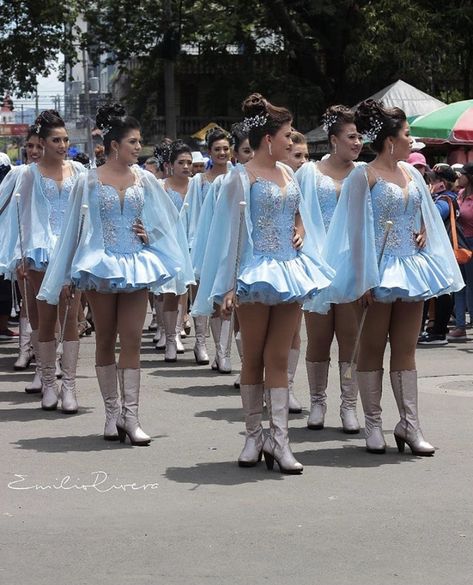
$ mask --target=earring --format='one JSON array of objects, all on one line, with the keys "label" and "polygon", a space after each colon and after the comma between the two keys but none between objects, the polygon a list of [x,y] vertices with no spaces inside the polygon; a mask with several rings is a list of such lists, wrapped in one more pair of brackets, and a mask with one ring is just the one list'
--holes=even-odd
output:
[{"label": "earring", "polygon": [[391,156],[393,155],[394,151],[394,145],[395,144],[391,143],[390,152]]},{"label": "earring", "polygon": [[333,145],[333,154],[336,154],[337,152],[337,146],[335,142]]},{"label": "earring", "polygon": [[118,149],[115,149],[115,159],[118,160]]},{"label": "earring", "polygon": [[268,142],[268,145],[269,155],[272,156],[272,149],[271,142]]}]

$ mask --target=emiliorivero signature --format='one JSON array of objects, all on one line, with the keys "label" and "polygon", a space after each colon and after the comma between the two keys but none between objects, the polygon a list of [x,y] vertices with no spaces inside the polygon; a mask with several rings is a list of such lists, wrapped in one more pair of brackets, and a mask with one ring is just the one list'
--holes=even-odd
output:
[{"label": "emiliorivero signature", "polygon": [[106,493],[114,491],[120,491],[124,492],[131,491],[150,491],[158,489],[159,483],[114,483],[110,481],[107,473],[103,471],[95,471],[91,473],[92,482],[84,483],[78,478],[73,479],[70,475],[66,475],[60,479],[56,479],[51,483],[36,483],[32,482],[28,479],[29,475],[18,474],[14,474],[15,480],[8,483],[8,488],[14,490],[28,490],[43,491],[52,490],[81,491],[85,492],[90,491],[95,491],[99,493]]}]

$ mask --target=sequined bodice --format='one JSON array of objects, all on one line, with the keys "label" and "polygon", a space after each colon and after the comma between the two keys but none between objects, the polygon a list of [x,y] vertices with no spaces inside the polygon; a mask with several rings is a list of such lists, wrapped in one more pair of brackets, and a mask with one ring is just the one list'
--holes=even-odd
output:
[{"label": "sequined bodice", "polygon": [[181,209],[183,205],[183,200],[182,196],[179,192],[175,191],[169,187],[166,187],[166,191],[172,201],[178,210],[182,210]]},{"label": "sequined bodice", "polygon": [[49,219],[51,230],[54,236],[59,236],[60,235],[63,222],[69,198],[74,182],[75,177],[72,175],[64,180],[60,189],[59,188],[57,182],[53,179],[41,176],[41,181],[44,194],[49,203],[50,208]]},{"label": "sequined bodice", "polygon": [[290,181],[283,192],[277,184],[259,177],[251,186],[250,197],[251,217],[253,225],[253,231],[252,235],[255,254],[267,256],[279,260],[289,260],[298,255],[292,244],[295,222],[295,215],[299,208],[300,192],[295,182]]},{"label": "sequined bodice", "polygon": [[323,221],[326,232],[330,225],[338,201],[336,185],[332,178],[318,171],[317,174],[317,193]]},{"label": "sequined bodice", "polygon": [[385,254],[395,256],[406,256],[418,253],[419,249],[415,241],[415,234],[420,231],[421,223],[421,205],[422,197],[413,179],[408,184],[408,198],[401,187],[393,183],[388,182],[382,179],[378,179],[371,191],[374,220],[376,247],[378,254],[381,250],[386,228],[386,221],[391,220],[393,224],[385,248]]},{"label": "sequined bodice", "polygon": [[113,253],[126,254],[132,254],[142,249],[143,243],[139,237],[133,232],[133,226],[142,216],[144,201],[144,192],[142,186],[138,184],[133,185],[126,190],[122,205],[117,190],[112,186],[99,183],[98,193],[104,243],[105,250]]}]

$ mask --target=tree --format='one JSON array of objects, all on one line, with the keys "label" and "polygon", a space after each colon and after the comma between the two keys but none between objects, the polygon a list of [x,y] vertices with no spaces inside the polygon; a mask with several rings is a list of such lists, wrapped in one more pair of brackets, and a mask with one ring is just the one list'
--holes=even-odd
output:
[{"label": "tree", "polygon": [[66,3],[60,0],[0,0],[0,94],[6,90],[15,91],[21,94],[35,91],[37,77],[43,75],[47,76],[51,66],[51,62],[56,61],[61,53],[72,59],[75,53],[74,46],[73,31],[77,16],[77,2],[71,1]]}]

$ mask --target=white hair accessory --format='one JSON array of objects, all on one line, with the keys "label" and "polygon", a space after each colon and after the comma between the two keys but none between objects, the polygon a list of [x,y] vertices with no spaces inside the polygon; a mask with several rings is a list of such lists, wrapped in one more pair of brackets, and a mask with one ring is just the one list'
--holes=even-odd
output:
[{"label": "white hair accessory", "polygon": [[250,117],[244,118],[243,123],[242,123],[247,132],[248,131],[252,128],[259,127],[261,127],[265,125],[268,119],[268,114],[263,114],[265,115],[257,115]]}]

